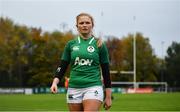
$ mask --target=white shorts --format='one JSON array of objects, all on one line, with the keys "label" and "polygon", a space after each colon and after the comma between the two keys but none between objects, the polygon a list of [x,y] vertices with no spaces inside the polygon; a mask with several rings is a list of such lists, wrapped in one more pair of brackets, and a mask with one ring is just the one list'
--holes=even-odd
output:
[{"label": "white shorts", "polygon": [[80,88],[68,88],[67,93],[67,97],[66,95],[67,99],[67,103],[82,103],[83,100],[92,99],[96,99],[102,102],[103,102],[103,99],[104,95],[102,86],[92,86],[94,87]]}]

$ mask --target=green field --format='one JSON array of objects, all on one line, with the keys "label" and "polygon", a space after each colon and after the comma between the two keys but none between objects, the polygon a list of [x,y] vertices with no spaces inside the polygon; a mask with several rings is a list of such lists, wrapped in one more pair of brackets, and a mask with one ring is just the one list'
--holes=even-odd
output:
[{"label": "green field", "polygon": [[[113,94],[114,98],[112,107],[109,111],[169,111],[180,111],[180,93],[171,93],[165,94],[161,93],[157,93],[155,94]],[[0,95],[0,111],[67,111],[66,98],[65,100],[66,96],[65,94],[55,94],[57,95],[51,94],[39,94],[35,95]]]}]

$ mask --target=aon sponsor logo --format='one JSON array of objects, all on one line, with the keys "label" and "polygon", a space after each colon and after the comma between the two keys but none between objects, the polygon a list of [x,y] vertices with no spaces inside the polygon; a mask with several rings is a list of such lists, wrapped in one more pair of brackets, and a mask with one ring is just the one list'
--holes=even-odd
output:
[{"label": "aon sponsor logo", "polygon": [[74,65],[87,65],[91,66],[91,65],[93,61],[94,60],[86,59],[81,59],[78,57],[76,57]]}]

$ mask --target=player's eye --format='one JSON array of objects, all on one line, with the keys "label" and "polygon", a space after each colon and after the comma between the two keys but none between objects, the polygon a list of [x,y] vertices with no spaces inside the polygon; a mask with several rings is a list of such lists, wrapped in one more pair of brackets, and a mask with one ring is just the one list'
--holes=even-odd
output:
[{"label": "player's eye", "polygon": [[85,23],[83,22],[78,23],[81,25],[82,25]]},{"label": "player's eye", "polygon": [[86,24],[90,24],[90,22],[80,22],[79,24],[81,25]]},{"label": "player's eye", "polygon": [[90,22],[86,22],[86,24],[90,24]]}]

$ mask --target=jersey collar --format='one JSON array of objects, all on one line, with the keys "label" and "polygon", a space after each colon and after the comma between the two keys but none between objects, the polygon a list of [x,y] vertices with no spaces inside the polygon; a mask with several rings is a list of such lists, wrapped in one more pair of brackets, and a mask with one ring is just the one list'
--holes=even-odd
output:
[{"label": "jersey collar", "polygon": [[[78,36],[78,43],[80,44],[81,43],[81,39],[80,38],[82,37]],[[90,45],[93,41],[94,39],[94,38],[93,36],[89,42]]]}]

